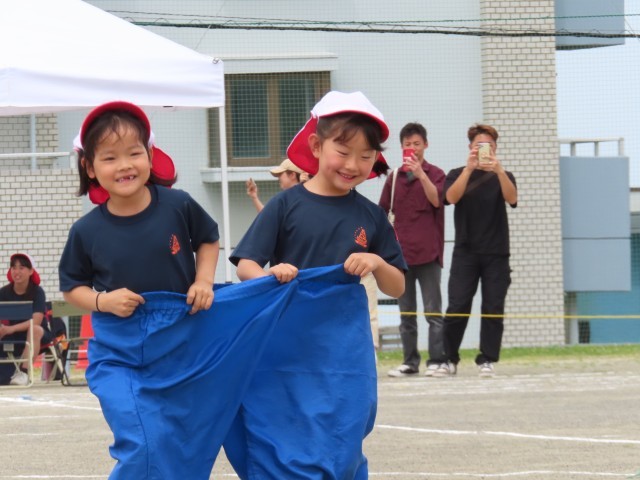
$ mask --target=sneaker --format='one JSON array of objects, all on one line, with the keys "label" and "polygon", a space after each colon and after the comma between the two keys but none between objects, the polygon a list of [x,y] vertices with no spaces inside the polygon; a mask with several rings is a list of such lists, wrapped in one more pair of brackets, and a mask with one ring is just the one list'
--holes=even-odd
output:
[{"label": "sneaker", "polygon": [[418,374],[419,370],[411,367],[407,365],[403,364],[393,369],[388,372],[388,376],[393,377],[404,377]]},{"label": "sneaker", "polygon": [[445,363],[438,364],[433,376],[437,378],[441,378],[451,376],[457,374],[457,367],[454,363],[445,362]]},{"label": "sneaker", "polygon": [[432,377],[436,376],[435,374],[437,371],[439,367],[439,364],[428,364],[425,372],[425,376],[428,377]]},{"label": "sneaker", "polygon": [[27,386],[29,383],[29,379],[28,374],[18,369],[11,378],[10,381],[10,385],[23,386]]},{"label": "sneaker", "polygon": [[487,378],[494,377],[495,373],[493,365],[491,362],[486,362],[478,366],[479,372],[479,376]]}]

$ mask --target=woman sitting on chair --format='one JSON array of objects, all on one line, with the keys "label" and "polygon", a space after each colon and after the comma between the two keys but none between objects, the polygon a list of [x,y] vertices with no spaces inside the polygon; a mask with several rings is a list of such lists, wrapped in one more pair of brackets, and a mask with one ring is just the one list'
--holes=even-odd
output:
[{"label": "woman sitting on chair", "polygon": [[[44,291],[40,286],[40,277],[30,256],[25,253],[17,253],[10,256],[10,268],[7,273],[7,277],[10,283],[0,289],[0,301],[33,301],[33,344],[38,346],[49,344],[52,340],[52,336],[48,329],[44,329],[42,325],[46,309],[46,296]],[[31,337],[29,318],[23,320],[13,321],[6,325],[0,325],[0,339],[23,342]],[[22,364],[12,377],[10,383],[14,385],[27,385],[29,381],[27,373],[28,361],[28,353],[21,343],[16,345],[16,355],[22,354]],[[34,361],[40,352],[40,348],[32,348]]]}]

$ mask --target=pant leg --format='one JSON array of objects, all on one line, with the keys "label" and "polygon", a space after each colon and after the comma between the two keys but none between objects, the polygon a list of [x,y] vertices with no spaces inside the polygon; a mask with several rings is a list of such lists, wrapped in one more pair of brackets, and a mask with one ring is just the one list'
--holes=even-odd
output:
[{"label": "pant leg", "polygon": [[449,361],[456,364],[460,361],[459,351],[468,322],[474,296],[476,292],[480,275],[480,270],[476,256],[465,252],[461,252],[454,249],[452,260],[448,285],[448,299],[449,303],[444,322],[445,347]]},{"label": "pant leg", "polygon": [[[511,282],[509,256],[488,255],[483,258],[481,279],[482,303],[481,310],[482,314],[480,336],[480,352],[476,359],[477,365],[486,362],[498,362],[499,358],[504,327],[504,308],[507,292]],[[500,317],[488,317],[484,315],[500,315]]]},{"label": "pant leg", "polygon": [[426,320],[428,324],[428,340],[429,358],[426,365],[446,362],[446,356],[444,344],[444,322],[442,314],[442,302],[440,285],[442,268],[438,262],[434,261],[429,263],[418,266],[416,272],[421,291]]},{"label": "pant leg", "polygon": [[419,367],[421,358],[418,348],[417,316],[415,312],[417,311],[416,290],[416,275],[414,266],[409,266],[408,270],[405,274],[405,292],[398,300],[398,304],[400,309],[401,315],[400,334],[403,347],[404,364],[408,365],[417,370]]}]

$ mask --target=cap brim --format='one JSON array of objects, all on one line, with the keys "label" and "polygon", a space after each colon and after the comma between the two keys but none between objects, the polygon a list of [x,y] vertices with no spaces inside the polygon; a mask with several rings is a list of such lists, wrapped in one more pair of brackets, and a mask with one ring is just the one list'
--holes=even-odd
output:
[{"label": "cap brim", "polygon": [[101,186],[97,184],[91,183],[88,190],[88,194],[90,201],[94,204],[99,205],[106,202],[110,197],[109,193]]},{"label": "cap brim", "polygon": [[301,130],[297,133],[291,142],[287,150],[287,157],[297,166],[304,171],[312,175],[317,174],[318,168],[318,161],[313,155],[309,146],[308,141],[310,135],[316,132],[316,130],[318,119],[312,116],[305,124]]},{"label": "cap brim", "polygon": [[151,147],[152,153],[152,166],[151,170],[154,175],[164,180],[174,180],[176,177],[176,169],[172,158],[165,152],[155,145]]}]

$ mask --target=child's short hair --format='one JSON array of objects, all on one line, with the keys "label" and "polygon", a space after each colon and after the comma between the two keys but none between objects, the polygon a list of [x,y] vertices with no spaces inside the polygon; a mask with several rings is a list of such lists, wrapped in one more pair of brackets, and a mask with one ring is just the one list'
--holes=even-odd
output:
[{"label": "child's short hair", "polygon": [[109,198],[108,192],[103,189],[96,180],[88,176],[87,167],[93,165],[96,150],[101,140],[111,133],[118,135],[123,128],[133,128],[153,161],[149,182],[165,186],[171,186],[176,182],[177,178],[172,159],[165,153],[154,145],[154,138],[148,118],[141,108],[128,102],[117,101],[103,104],[93,109],[87,116],[83,122],[79,134],[74,141],[74,147],[78,154],[78,168],[80,184],[77,194],[80,196],[88,193],[93,203],[102,203]]},{"label": "child's short hair", "polygon": [[401,130],[399,135],[401,144],[405,138],[407,138],[417,134],[421,136],[424,141],[427,142],[427,131],[425,127],[419,123],[415,122],[411,122],[406,124]]},{"label": "child's short hair", "polygon": [[[316,174],[318,170],[318,161],[313,155],[308,144],[308,137],[315,132],[322,140],[337,136],[338,140],[345,141],[353,137],[358,131],[362,131],[370,147],[379,152],[383,151],[382,143],[388,138],[389,130],[380,111],[360,92],[347,93],[332,91],[324,96],[314,107],[311,113],[311,117],[296,135],[287,149],[287,156],[301,169],[311,174]],[[373,178],[387,172],[389,168],[385,158],[380,154],[373,167],[369,178]]]},{"label": "child's short hair", "polygon": [[467,134],[469,142],[473,142],[476,137],[481,134],[486,134],[492,137],[495,142],[497,142],[499,135],[496,129],[490,125],[484,124],[475,124],[469,128]]}]

